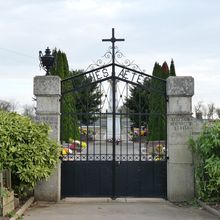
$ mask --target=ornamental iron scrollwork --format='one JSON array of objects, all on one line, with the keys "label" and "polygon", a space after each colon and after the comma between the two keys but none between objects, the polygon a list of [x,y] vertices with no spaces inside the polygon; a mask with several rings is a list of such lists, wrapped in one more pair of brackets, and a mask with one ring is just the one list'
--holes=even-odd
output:
[{"label": "ornamental iron scrollwork", "polygon": [[113,64],[113,56],[114,58],[114,64],[117,64],[121,66],[130,68],[131,69],[145,73],[146,72],[145,70],[140,68],[135,62],[135,60],[129,60],[120,50],[117,46],[114,46],[114,55],[113,53],[113,49],[111,45],[106,52],[102,57],[91,64],[86,68],[86,72],[89,71],[91,71],[97,68],[100,68],[108,65]]},{"label": "ornamental iron scrollwork", "polygon": [[107,51],[102,57],[91,64],[86,68],[86,72],[89,71],[91,71],[95,69],[100,67],[105,66],[112,63],[112,59],[111,46],[110,46]]},{"label": "ornamental iron scrollwork", "polygon": [[116,45],[115,50],[115,63],[124,67],[129,67],[127,68],[133,69],[137,71],[139,71],[145,73],[145,70],[142,70],[135,62],[135,60],[132,60],[132,61],[127,58],[126,57],[119,49]]}]

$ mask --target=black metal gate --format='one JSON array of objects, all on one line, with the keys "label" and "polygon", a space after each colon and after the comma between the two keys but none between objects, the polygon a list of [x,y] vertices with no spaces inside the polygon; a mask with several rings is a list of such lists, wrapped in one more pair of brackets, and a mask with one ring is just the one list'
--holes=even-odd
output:
[{"label": "black metal gate", "polygon": [[166,157],[167,153],[166,142],[166,81],[149,75],[140,70],[138,66],[132,62],[124,58],[124,56],[115,45],[115,41],[121,41],[124,39],[116,39],[114,35],[114,29],[112,29],[112,38],[103,40],[104,41],[111,41],[112,45],[106,53],[102,60],[98,60],[95,64],[90,65],[86,72],[82,72],[62,81],[61,114],[61,137],[63,148],[63,153],[61,179],[61,197],[109,197],[113,198],[120,197],[166,197]]}]

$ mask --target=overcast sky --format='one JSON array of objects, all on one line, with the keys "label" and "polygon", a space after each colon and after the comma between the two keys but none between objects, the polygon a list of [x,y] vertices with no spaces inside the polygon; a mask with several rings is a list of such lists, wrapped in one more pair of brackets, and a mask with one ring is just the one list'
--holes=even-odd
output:
[{"label": "overcast sky", "polygon": [[169,64],[173,57],[178,76],[193,76],[195,80],[195,89],[194,104],[201,100],[205,103],[214,103],[220,108],[220,100],[219,96],[220,86],[220,0],[108,0],[0,0],[0,6],[0,99],[16,102],[20,105],[32,104],[33,90],[33,77],[37,75],[44,75],[44,71],[39,69],[38,50],[44,51],[47,46],[60,49],[66,53],[71,69],[85,69],[89,64],[103,56],[110,44],[101,42],[101,38],[109,38],[111,34],[111,28],[115,27],[116,37],[125,38],[125,42],[119,42],[118,46],[126,57],[136,62],[146,73],[151,74],[155,61],[161,64],[165,61]]}]

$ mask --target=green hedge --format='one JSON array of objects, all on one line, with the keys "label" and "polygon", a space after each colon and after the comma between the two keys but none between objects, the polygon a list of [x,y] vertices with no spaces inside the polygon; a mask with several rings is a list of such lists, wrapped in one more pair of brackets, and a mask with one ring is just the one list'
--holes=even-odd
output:
[{"label": "green hedge", "polygon": [[199,198],[200,198],[206,201],[220,201],[220,120],[212,123],[205,125],[202,132],[199,137],[195,140],[190,139],[190,143],[193,148],[195,155],[195,167],[196,183],[196,187]]},{"label": "green hedge", "polygon": [[17,194],[24,194],[28,190],[33,189],[37,182],[48,177],[51,173],[55,167],[58,161],[59,155],[59,148],[57,144],[53,141],[49,139],[49,134],[50,130],[48,125],[44,124],[36,123],[27,117],[22,116],[16,113],[12,113],[0,111],[0,169],[5,169],[10,168],[12,172],[12,180],[13,188]]}]

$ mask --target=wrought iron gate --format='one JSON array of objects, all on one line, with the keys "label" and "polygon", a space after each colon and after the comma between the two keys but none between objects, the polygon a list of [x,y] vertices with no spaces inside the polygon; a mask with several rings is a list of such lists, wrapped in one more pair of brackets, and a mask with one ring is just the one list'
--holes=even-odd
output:
[{"label": "wrought iron gate", "polygon": [[114,198],[119,197],[166,197],[166,155],[167,155],[166,144],[166,81],[162,79],[151,76],[140,70],[138,66],[126,59],[115,45],[115,41],[121,41],[124,39],[116,39],[114,35],[114,29],[112,29],[112,38],[103,40],[104,41],[111,41],[112,45],[101,60],[99,60],[94,64],[90,65],[86,72],[82,72],[62,81],[61,114],[61,137],[63,148],[63,153],[61,179],[61,191],[62,197],[110,197]]}]

